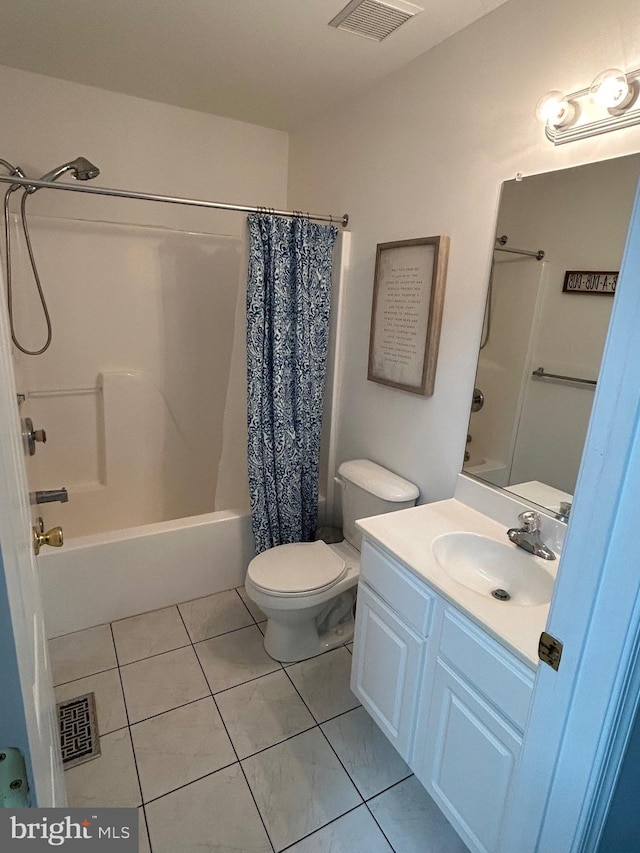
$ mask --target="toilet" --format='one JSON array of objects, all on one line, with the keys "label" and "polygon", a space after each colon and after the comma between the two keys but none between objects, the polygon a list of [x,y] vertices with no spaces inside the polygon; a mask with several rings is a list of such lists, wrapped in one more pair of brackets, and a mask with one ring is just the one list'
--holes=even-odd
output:
[{"label": "toilet", "polygon": [[341,463],[335,480],[342,488],[343,541],[332,545],[321,541],[286,544],[273,547],[255,557],[248,566],[245,588],[247,595],[268,617],[263,646],[271,657],[282,662],[292,662],[312,657],[350,640],[353,636],[355,597],[360,568],[361,533],[356,528],[355,520],[415,506],[419,493],[415,485],[371,461],[359,459]]}]

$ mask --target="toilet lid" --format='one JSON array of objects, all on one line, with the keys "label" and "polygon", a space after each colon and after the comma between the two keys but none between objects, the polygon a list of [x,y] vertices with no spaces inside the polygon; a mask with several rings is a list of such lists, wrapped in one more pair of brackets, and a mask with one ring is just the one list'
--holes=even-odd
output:
[{"label": "toilet lid", "polygon": [[333,585],[343,578],[347,571],[346,563],[325,542],[318,541],[309,543],[294,543],[277,546],[261,553],[251,561],[248,571],[251,581],[257,586],[268,592],[285,595],[303,594],[307,592],[318,592]]}]

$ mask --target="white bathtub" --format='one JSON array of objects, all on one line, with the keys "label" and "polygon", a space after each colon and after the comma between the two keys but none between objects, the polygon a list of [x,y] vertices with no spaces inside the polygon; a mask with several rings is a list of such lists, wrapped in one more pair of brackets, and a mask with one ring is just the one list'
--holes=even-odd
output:
[{"label": "white bathtub", "polygon": [[249,513],[231,510],[69,539],[61,549],[44,548],[38,559],[47,633],[49,638],[239,586],[244,583],[247,565],[255,553]]},{"label": "white bathtub", "polygon": [[504,488],[507,484],[507,469],[505,463],[495,460],[472,456],[470,460],[464,463],[463,472],[474,475],[491,484]]}]

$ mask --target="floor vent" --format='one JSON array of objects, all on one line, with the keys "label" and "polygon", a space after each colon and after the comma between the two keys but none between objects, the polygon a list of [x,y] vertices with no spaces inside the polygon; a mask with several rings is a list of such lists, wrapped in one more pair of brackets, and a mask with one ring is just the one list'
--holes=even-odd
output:
[{"label": "floor vent", "polygon": [[101,751],[100,749],[95,702],[95,694],[92,692],[57,704],[63,767],[65,770],[83,763],[99,756]]},{"label": "floor vent", "polygon": [[385,3],[380,0],[352,0],[328,25],[380,42],[411,18],[424,10],[420,7],[404,0],[389,0]]}]

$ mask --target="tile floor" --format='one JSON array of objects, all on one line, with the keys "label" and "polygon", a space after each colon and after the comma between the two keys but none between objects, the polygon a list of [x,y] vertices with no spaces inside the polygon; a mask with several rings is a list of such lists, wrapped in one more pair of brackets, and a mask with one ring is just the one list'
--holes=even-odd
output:
[{"label": "tile floor", "polygon": [[262,641],[263,614],[237,589],[60,637],[49,641],[57,702],[94,690],[96,697],[102,756],[65,772],[70,806],[139,807],[141,853],[208,853],[271,853],[286,850],[296,853],[465,853],[465,847],[397,753],[385,739],[349,689],[350,649],[345,645],[310,660],[283,666],[266,655]]}]

